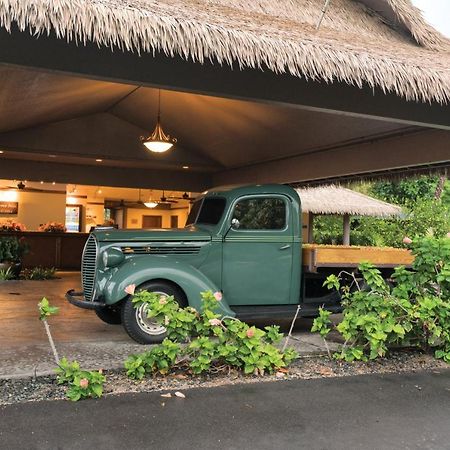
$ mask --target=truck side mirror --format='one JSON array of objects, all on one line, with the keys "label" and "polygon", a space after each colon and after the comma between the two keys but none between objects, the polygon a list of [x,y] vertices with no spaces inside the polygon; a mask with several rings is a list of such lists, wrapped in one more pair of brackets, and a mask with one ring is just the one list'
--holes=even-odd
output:
[{"label": "truck side mirror", "polygon": [[233,229],[239,229],[240,225],[240,223],[238,219],[237,218],[233,218],[231,222],[231,225]]}]

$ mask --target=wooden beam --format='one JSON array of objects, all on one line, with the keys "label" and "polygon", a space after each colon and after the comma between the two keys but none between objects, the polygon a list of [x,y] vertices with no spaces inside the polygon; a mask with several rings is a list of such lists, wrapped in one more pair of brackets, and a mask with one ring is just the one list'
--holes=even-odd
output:
[{"label": "wooden beam", "polygon": [[191,92],[224,97],[260,101],[295,106],[305,109],[325,111],[352,116],[372,118],[407,124],[446,129],[450,130],[450,105],[429,104],[416,102],[409,102],[393,94],[385,94],[379,89],[373,89],[367,86],[360,88],[341,83],[312,82],[286,74],[276,74],[268,70],[247,69],[243,70],[233,69],[229,66],[207,61],[203,64],[184,60],[180,57],[170,58],[163,54],[139,54],[101,47],[91,43],[77,45],[58,38],[53,34],[35,37],[14,27],[10,34],[4,28],[0,29],[0,63],[45,70],[68,73],[84,77]]},{"label": "wooden beam", "polygon": [[21,160],[2,159],[0,165],[0,178],[9,179],[24,179],[35,181],[43,180],[50,182],[104,186],[138,188],[158,189],[200,192],[211,187],[211,178],[206,174],[187,171],[135,169],[102,166],[102,167],[86,165],[66,164]]},{"label": "wooden beam", "polygon": [[450,132],[441,130],[427,130],[421,132],[355,145],[333,148],[321,151],[308,153],[250,166],[219,172],[214,175],[212,182],[216,185],[243,183],[291,183],[320,179],[344,177],[349,175],[369,173],[407,167],[413,168],[438,163],[450,165]]}]

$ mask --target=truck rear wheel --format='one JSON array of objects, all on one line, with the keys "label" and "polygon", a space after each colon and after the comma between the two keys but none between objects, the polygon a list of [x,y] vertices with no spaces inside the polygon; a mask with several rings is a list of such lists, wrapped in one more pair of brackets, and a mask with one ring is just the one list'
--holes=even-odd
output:
[{"label": "truck rear wheel", "polygon": [[[146,309],[146,305],[142,305],[138,308],[134,308],[131,295],[123,302],[122,313],[122,323],[129,336],[137,342],[141,344],[153,344],[160,343],[166,336],[166,328],[153,319],[147,318]],[[142,284],[137,290],[145,290],[159,294],[163,296],[173,296],[181,306],[186,306],[187,303],[184,294],[174,286],[168,283],[155,281]]]},{"label": "truck rear wheel", "polygon": [[121,316],[121,308],[103,307],[105,308],[96,309],[95,312],[98,318],[99,318],[104,322],[108,324],[117,325],[118,325],[122,323]]}]

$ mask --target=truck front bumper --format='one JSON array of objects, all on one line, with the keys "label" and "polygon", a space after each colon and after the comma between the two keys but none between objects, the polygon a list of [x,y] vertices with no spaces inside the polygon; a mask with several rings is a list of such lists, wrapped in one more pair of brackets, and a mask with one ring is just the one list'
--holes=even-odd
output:
[{"label": "truck front bumper", "polygon": [[89,309],[93,310],[103,308],[105,307],[105,303],[101,302],[93,301],[89,301],[85,300],[83,292],[77,292],[73,289],[66,292],[65,298],[73,305],[85,309]]}]

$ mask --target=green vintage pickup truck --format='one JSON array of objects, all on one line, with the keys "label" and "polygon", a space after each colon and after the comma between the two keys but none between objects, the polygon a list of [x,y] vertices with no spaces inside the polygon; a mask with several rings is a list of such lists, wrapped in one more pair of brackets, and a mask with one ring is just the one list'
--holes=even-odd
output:
[{"label": "green vintage pickup truck", "polygon": [[135,309],[125,288],[133,283],[137,288],[174,296],[181,305],[200,306],[200,292],[208,290],[221,291],[224,297],[220,303],[223,315],[236,316],[243,319],[292,318],[300,303],[300,316],[315,316],[320,305],[336,312],[340,310],[340,295],[323,289],[322,284],[327,275],[347,267],[345,263],[311,269],[311,263],[302,263],[301,230],[301,204],[295,189],[281,185],[251,185],[214,188],[203,193],[193,205],[184,229],[132,230],[97,229],[91,233],[85,246],[82,261],[82,292],[69,291],[66,296],[71,303],[82,308],[94,309],[99,318],[108,323],[121,324],[132,338],[142,344],[158,342],[164,337],[165,328],[147,317],[144,307]]}]

